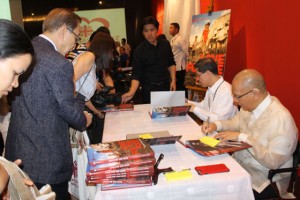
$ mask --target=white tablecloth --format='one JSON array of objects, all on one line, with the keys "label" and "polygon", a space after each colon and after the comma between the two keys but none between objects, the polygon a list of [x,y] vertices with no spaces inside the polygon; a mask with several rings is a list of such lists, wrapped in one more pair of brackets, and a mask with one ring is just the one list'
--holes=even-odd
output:
[{"label": "white tablecloth", "polygon": [[[195,199],[199,200],[220,199],[234,199],[239,200],[254,199],[251,187],[251,182],[250,175],[232,158],[227,154],[211,157],[203,157],[184,147],[183,145],[178,143],[166,145],[152,146],[155,152],[157,159],[161,152],[164,154],[164,159],[160,162],[159,168],[164,168],[171,167],[177,171],[184,169],[190,168],[193,175],[191,179],[180,180],[171,182],[167,182],[163,174],[160,174],[157,185],[137,188],[124,189],[107,191],[102,191],[98,187],[95,199],[100,200],[144,200],[148,199],[163,200],[190,200]],[[136,105],[134,111],[126,111],[111,113],[107,113],[105,123],[103,138],[103,142],[126,139],[126,134],[133,133],[144,133],[146,132],[168,130],[173,135],[183,135],[183,140],[199,138],[201,134],[200,127],[188,116],[152,120],[149,115],[150,105]],[[202,165],[217,164],[224,163],[230,170],[231,172],[199,176],[194,169],[195,166]]]}]

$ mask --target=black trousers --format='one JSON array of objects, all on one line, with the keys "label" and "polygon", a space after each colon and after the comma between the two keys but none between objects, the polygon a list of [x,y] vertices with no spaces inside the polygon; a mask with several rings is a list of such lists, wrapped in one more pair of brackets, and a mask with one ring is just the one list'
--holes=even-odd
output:
[{"label": "black trousers", "polygon": [[176,71],[176,91],[185,91],[185,96],[187,99],[187,90],[184,84],[185,77],[186,71],[184,70],[180,70],[182,71]]},{"label": "black trousers", "polygon": [[[61,182],[63,183],[55,184],[50,184],[50,185],[52,189],[52,191],[56,193],[56,200],[69,200],[70,198],[70,194],[68,192],[68,182]],[[47,184],[43,183],[38,183],[36,182],[34,183],[38,189],[40,189],[45,185]]]},{"label": "black trousers", "polygon": [[163,82],[155,83],[151,83],[143,84],[142,87],[142,103],[145,104],[149,104],[150,102],[150,97],[151,91],[170,91],[170,82],[168,81],[161,81]]},{"label": "black trousers", "polygon": [[254,190],[253,191],[255,199],[256,200],[261,200],[272,199],[277,197],[278,199],[277,193],[271,184],[265,188],[261,193],[259,193]]},{"label": "black trousers", "polygon": [[2,156],[4,149],[4,142],[3,137],[1,131],[0,134],[0,156]]}]

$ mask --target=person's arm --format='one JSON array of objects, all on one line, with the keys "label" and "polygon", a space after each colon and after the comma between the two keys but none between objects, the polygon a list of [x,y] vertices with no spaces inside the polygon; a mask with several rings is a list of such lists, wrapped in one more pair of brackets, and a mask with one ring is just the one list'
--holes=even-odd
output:
[{"label": "person's arm", "polygon": [[6,187],[8,182],[9,178],[8,174],[4,167],[0,164],[0,194],[2,194],[2,193]]},{"label": "person's arm", "polygon": [[[114,83],[110,75],[109,74],[104,72],[103,76],[103,80],[106,86],[114,87]],[[113,89],[109,91],[109,94],[114,94],[117,92],[115,91],[117,90]]]},{"label": "person's arm", "polygon": [[131,99],[132,99],[139,86],[140,82],[137,80],[133,79],[131,82],[131,84],[130,91],[122,95],[122,103],[125,103]]},{"label": "person's arm", "polygon": [[170,74],[171,80],[170,87],[170,91],[176,91],[176,66],[174,65],[170,66],[168,69]]},{"label": "person's arm", "polygon": [[103,119],[104,117],[103,113],[95,107],[91,101],[90,100],[85,103],[85,104],[98,118]]},{"label": "person's arm", "polygon": [[91,69],[95,61],[95,57],[93,53],[89,52],[85,52],[85,53],[79,55],[79,56],[74,65],[74,80],[75,82],[79,79],[86,73]]}]

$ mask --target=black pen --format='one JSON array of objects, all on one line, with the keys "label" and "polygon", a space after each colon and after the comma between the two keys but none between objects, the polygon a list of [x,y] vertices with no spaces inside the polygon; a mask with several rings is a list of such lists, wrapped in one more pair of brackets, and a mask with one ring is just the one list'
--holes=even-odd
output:
[{"label": "black pen", "polygon": [[206,137],[208,135],[208,131],[210,120],[210,118],[209,115],[206,122],[208,126],[206,133]]}]

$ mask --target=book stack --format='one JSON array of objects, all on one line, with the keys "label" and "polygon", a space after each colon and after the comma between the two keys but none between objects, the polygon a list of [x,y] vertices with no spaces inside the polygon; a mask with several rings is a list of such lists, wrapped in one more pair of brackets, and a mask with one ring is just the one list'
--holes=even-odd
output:
[{"label": "book stack", "polygon": [[124,140],[90,145],[87,150],[88,158],[88,163],[86,175],[86,184],[101,184],[101,190],[107,190],[146,186],[152,185],[151,177],[154,175],[155,154],[151,147],[142,139],[131,139],[129,140]]}]

